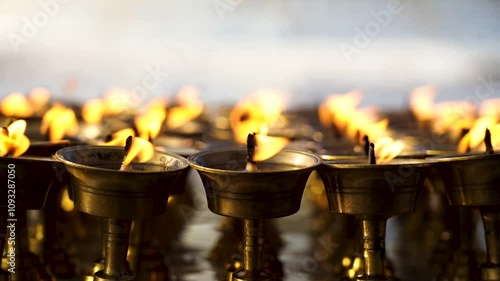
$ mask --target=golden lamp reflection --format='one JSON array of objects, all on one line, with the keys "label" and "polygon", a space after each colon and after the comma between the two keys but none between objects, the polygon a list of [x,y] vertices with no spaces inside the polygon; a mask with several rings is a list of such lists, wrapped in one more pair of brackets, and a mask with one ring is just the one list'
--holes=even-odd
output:
[{"label": "golden lamp reflection", "polygon": [[25,120],[17,120],[12,123],[7,127],[1,128],[0,139],[0,156],[4,156],[17,157],[23,154],[29,148],[30,144],[28,137],[24,134],[26,129],[27,124]]},{"label": "golden lamp reflection", "polygon": [[59,103],[56,103],[43,115],[40,131],[43,135],[48,136],[49,140],[54,141],[63,139],[66,136],[76,136],[78,133],[78,121],[75,113],[72,109],[65,106]]}]

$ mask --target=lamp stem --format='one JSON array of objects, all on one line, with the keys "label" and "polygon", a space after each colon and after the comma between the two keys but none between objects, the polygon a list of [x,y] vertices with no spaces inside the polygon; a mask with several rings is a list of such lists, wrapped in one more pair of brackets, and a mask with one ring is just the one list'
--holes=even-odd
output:
[{"label": "lamp stem", "polygon": [[144,237],[144,227],[145,221],[141,220],[134,220],[132,223],[130,239],[130,244],[129,246],[127,259],[132,270],[137,273],[139,262],[139,257]]},{"label": "lamp stem", "polygon": [[105,248],[105,265],[104,270],[99,271],[95,274],[94,281],[113,280],[133,280],[132,274],[130,274],[127,264],[127,255],[131,225],[131,220],[107,219],[107,222],[105,230],[106,243]]},{"label": "lamp stem", "polygon": [[386,220],[366,220],[362,219],[363,237],[363,251],[365,266],[365,276],[370,277],[381,276],[385,276],[385,242]]},{"label": "lamp stem", "polygon": [[492,265],[500,266],[500,212],[487,209],[481,209],[481,214],[483,221],[485,233],[485,238],[487,246],[487,264]]},{"label": "lamp stem", "polygon": [[262,265],[264,242],[264,220],[254,220],[246,219],[243,221],[244,229],[244,270],[251,272],[257,272],[262,270]]},{"label": "lamp stem", "polygon": [[486,263],[481,265],[480,270],[480,276],[479,280],[484,281],[489,281],[500,280],[500,210],[497,208],[485,208],[480,208],[480,211],[483,222],[485,232],[485,236],[487,252],[487,258]]},{"label": "lamp stem", "polygon": [[243,249],[244,261],[244,268],[237,271],[232,274],[232,281],[274,281],[274,277],[272,273],[264,269],[263,268],[264,235],[264,219],[243,219],[244,245]]}]

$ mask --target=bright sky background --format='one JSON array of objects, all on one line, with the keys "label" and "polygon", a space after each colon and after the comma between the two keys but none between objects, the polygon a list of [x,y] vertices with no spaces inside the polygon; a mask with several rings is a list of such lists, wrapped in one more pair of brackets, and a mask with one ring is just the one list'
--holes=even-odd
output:
[{"label": "bright sky background", "polygon": [[[101,95],[105,89],[117,86],[131,88],[139,86],[155,71],[158,75],[147,96],[170,95],[183,84],[190,84],[200,88],[203,100],[211,104],[230,104],[259,88],[275,88],[287,91],[289,106],[316,105],[328,94],[345,92],[356,87],[366,93],[365,103],[394,108],[406,107],[409,92],[413,87],[428,84],[436,85],[441,91],[440,99],[469,98],[482,83],[481,79],[492,82],[491,97],[500,97],[500,1],[424,0],[405,1],[381,0],[360,1],[320,0],[200,0],[86,1],[66,0],[14,1],[0,0],[0,97],[14,91],[26,91],[35,86],[49,86],[57,97],[80,100]],[[65,96],[62,90],[67,79],[76,79],[78,86],[75,96]],[[342,48],[347,46],[354,53],[349,56]],[[356,43],[361,36],[369,39]],[[395,13],[391,12],[392,5],[397,8]]]}]

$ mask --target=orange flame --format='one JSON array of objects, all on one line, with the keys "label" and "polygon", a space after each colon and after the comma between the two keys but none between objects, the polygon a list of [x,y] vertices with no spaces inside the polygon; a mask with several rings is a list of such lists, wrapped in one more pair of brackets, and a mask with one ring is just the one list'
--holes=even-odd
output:
[{"label": "orange flame", "polygon": [[99,99],[91,99],[84,103],[83,107],[82,108],[82,117],[85,123],[93,125],[96,125],[100,123],[106,112],[106,104],[103,100]]},{"label": "orange flame", "polygon": [[132,161],[135,160],[139,162],[145,162],[152,158],[154,154],[154,147],[152,143],[141,138],[134,137],[129,151],[122,163],[123,167],[129,166]]},{"label": "orange flame", "polygon": [[13,157],[17,157],[21,155],[29,148],[30,142],[27,136],[24,135],[26,128],[27,124],[25,120],[16,120],[6,128],[2,128],[0,136],[0,156],[4,156],[8,155]]},{"label": "orange flame", "polygon": [[32,106],[34,111],[39,113],[43,112],[43,111],[48,104],[50,100],[51,96],[50,90],[46,88],[42,87],[37,87],[32,89],[29,95],[29,102],[30,102]]},{"label": "orange flame", "polygon": [[104,144],[104,145],[111,146],[125,146],[126,140],[129,136],[135,136],[135,133],[133,129],[129,128],[125,128],[118,131],[112,134],[111,135],[111,140],[105,143]]},{"label": "orange flame", "polygon": [[268,136],[260,134],[256,134],[255,137],[256,144],[255,148],[255,152],[253,156],[253,161],[263,161],[267,159],[272,157],[281,151],[289,142],[288,138],[282,137],[276,137]]},{"label": "orange flame", "polygon": [[159,99],[158,102],[151,103],[149,107],[144,114],[139,115],[135,117],[134,122],[137,129],[139,133],[139,137],[146,139],[153,139],[160,133],[162,125],[166,117],[166,102],[162,103]]},{"label": "orange flame", "polygon": [[484,144],[485,129],[489,128],[493,128],[497,123],[497,117],[483,117],[476,119],[467,135],[463,136],[459,143],[456,150],[460,153],[464,153],[468,151],[468,150],[472,150],[477,148]]},{"label": "orange flame", "polygon": [[490,130],[492,145],[495,151],[500,151],[500,123],[497,124],[489,128]]},{"label": "orange flame", "polygon": [[17,92],[8,95],[8,96],[4,97],[0,105],[0,109],[3,115],[8,117],[12,117],[25,118],[32,116],[34,113],[32,106],[27,98],[21,93]]},{"label": "orange flame", "polygon": [[233,131],[236,143],[246,143],[247,136],[251,133],[258,133],[266,135],[270,127],[282,117],[282,112],[284,108],[284,100],[281,94],[276,91],[270,90],[260,90],[251,96],[240,101],[233,109],[230,114],[230,124]]},{"label": "orange flame", "polygon": [[391,160],[398,156],[404,149],[404,142],[397,140],[397,141],[389,137],[383,137],[378,139],[374,142],[375,148],[375,154],[377,158],[377,163],[380,164],[386,163]]},{"label": "orange flame", "polygon": [[78,122],[75,113],[72,109],[68,108],[63,105],[59,103],[55,103],[44,115],[42,119],[42,123],[40,128],[40,132],[44,135],[49,134],[49,138],[51,141],[60,140],[64,138],[64,136],[75,136],[78,132]]},{"label": "orange flame", "polygon": [[434,115],[433,107],[434,105],[434,100],[437,95],[437,91],[434,87],[430,86],[423,86],[415,88],[411,91],[410,102],[410,109],[418,121],[422,122],[431,121]]},{"label": "orange flame", "polygon": [[495,117],[500,119],[500,98],[494,98],[490,99],[487,99],[481,102],[480,106],[479,107],[479,116],[486,116]]},{"label": "orange flame", "polygon": [[177,128],[198,117],[202,113],[204,108],[203,104],[199,98],[199,93],[197,89],[193,87],[189,86],[185,86],[179,90],[176,99],[178,105],[169,109],[166,121],[166,126],[171,129]]},{"label": "orange flame", "polygon": [[326,98],[324,102],[320,106],[319,110],[319,114],[320,122],[325,126],[330,126],[333,122],[339,130],[344,130],[347,126],[350,119],[351,114],[356,111],[356,108],[360,103],[363,97],[361,91],[354,90],[344,94],[333,94]]},{"label": "orange flame", "polygon": [[111,115],[118,115],[128,111],[133,108],[134,108],[134,104],[131,98],[131,94],[128,90],[120,88],[113,88],[106,91],[103,99],[105,103],[106,107],[105,113]]},{"label": "orange flame", "polygon": [[358,142],[360,137],[366,135],[373,141],[387,134],[387,130],[389,123],[388,119],[379,120],[378,108],[372,106],[361,108],[357,108],[362,99],[362,92],[354,90],[345,94],[338,94],[329,96],[320,106],[319,113],[321,123],[326,126],[329,125],[334,124],[336,128],[344,132],[347,137]]},{"label": "orange flame", "polygon": [[447,102],[443,102],[439,103],[434,106],[434,110],[435,116],[434,115],[433,129],[435,133],[442,134],[449,132],[455,137],[460,133],[461,129],[466,128],[470,128],[475,118],[475,113],[476,109],[474,105],[466,101],[451,101]]}]

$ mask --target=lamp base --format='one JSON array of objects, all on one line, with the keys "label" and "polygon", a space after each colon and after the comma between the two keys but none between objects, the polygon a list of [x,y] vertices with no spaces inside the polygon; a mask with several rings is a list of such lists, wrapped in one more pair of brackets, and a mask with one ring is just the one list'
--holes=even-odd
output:
[{"label": "lamp base", "polygon": [[93,281],[131,281],[135,279],[135,276],[126,274],[122,275],[118,278],[116,276],[112,276],[105,273],[104,270],[102,270],[95,273]]},{"label": "lamp base", "polygon": [[363,276],[357,276],[355,280],[358,281],[394,281],[396,280],[386,276],[367,276],[361,275]]},{"label": "lamp base", "polygon": [[256,272],[241,270],[237,270],[239,271],[234,272],[232,276],[232,280],[230,281],[273,281],[275,280],[272,273],[271,272],[267,270],[263,270]]},{"label": "lamp base", "polygon": [[491,265],[485,264],[480,267],[480,281],[499,281],[500,279],[500,266],[496,265]]}]

